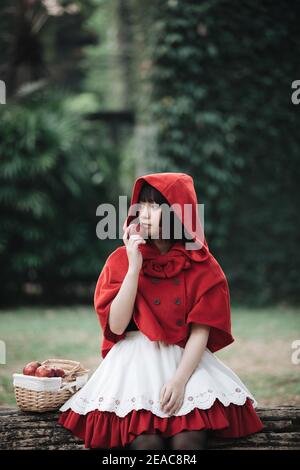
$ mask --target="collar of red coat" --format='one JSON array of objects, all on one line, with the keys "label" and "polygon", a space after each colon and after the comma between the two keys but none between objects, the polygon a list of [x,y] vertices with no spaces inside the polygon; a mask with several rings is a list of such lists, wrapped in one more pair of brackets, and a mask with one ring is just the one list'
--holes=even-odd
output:
[{"label": "collar of red coat", "polygon": [[167,253],[161,254],[155,244],[150,244],[148,243],[139,245],[139,248],[143,256],[143,260],[142,271],[144,275],[160,278],[170,278],[179,274],[183,270],[190,269],[192,265],[192,261],[197,262],[202,262],[207,259],[209,255],[208,250],[199,249],[195,250],[188,250],[181,241],[175,241]]}]

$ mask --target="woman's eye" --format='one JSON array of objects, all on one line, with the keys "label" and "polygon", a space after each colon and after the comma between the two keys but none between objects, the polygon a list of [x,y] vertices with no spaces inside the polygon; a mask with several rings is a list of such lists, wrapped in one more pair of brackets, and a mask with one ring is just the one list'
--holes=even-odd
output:
[{"label": "woman's eye", "polygon": [[[153,209],[157,209],[161,206],[160,205],[156,203],[152,203],[148,205]],[[140,207],[142,208],[147,207],[147,204],[143,203],[140,203]]]}]

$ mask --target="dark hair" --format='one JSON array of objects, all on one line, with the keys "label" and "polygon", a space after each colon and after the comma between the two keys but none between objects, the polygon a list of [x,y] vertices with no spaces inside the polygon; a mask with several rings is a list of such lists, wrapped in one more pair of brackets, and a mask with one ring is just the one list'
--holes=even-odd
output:
[{"label": "dark hair", "polygon": [[[170,205],[166,198],[158,190],[148,183],[144,182],[140,192],[138,202],[153,202],[160,205],[165,204]],[[185,242],[189,242],[192,240],[185,236],[183,224],[180,221],[181,227],[181,238],[175,238],[175,234],[174,232],[175,228],[174,224],[175,222],[175,217],[177,220],[176,226],[178,226],[178,218],[173,209],[170,212],[170,241],[174,242],[179,241]],[[162,226],[162,218],[161,216],[159,225]],[[148,242],[148,238],[146,241]]]}]

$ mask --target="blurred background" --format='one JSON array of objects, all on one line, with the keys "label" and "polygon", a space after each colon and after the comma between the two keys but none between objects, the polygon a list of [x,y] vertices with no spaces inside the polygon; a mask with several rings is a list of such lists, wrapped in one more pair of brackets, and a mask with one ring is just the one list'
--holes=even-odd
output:
[{"label": "blurred background", "polygon": [[80,360],[87,367],[96,368],[100,361],[101,330],[93,305],[94,288],[106,258],[123,240],[99,240],[96,236],[96,207],[102,203],[113,203],[117,209],[119,194],[130,197],[134,180],[141,174],[168,171],[185,172],[193,176],[199,203],[204,204],[206,239],[212,253],[220,263],[228,279],[231,297],[234,344],[216,354],[244,380],[261,405],[300,403],[300,365],[292,363],[292,342],[300,338],[299,242],[300,106],[292,102],[292,82],[300,78],[300,38],[299,31],[300,1],[268,0],[185,0],[2,0],[0,6],[0,78],[6,87],[6,103],[0,104],[0,338],[6,344],[6,364],[0,364],[0,404],[15,404],[12,383],[12,372],[21,372],[26,362],[56,357]]}]

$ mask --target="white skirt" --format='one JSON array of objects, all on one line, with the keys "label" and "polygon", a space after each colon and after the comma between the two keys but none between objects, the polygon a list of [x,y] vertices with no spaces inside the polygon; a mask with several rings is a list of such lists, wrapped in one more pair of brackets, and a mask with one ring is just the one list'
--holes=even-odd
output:
[{"label": "white skirt", "polygon": [[[157,416],[163,418],[171,416],[162,411],[160,405],[160,392],[164,384],[173,378],[185,350],[179,346],[167,344],[161,341],[152,341],[139,330],[126,331],[126,337],[113,345],[98,367],[83,387],[61,406],[59,410],[62,412],[70,409],[83,416],[94,410],[114,412],[118,417],[123,417],[133,410],[147,409]],[[257,406],[257,402],[246,386],[232,370],[206,348],[199,363],[186,384],[183,405],[173,416],[179,416],[186,415],[196,407],[205,410],[211,408],[217,398],[225,407],[230,404],[243,405],[249,397],[255,409]]]}]

